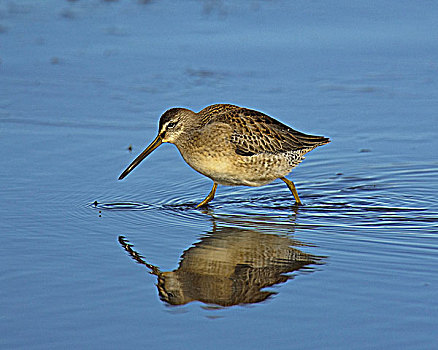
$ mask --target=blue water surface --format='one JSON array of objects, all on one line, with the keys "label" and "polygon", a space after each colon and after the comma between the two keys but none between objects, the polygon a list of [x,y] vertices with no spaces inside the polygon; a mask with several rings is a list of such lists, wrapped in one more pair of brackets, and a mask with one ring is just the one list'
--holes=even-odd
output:
[{"label": "blue water surface", "polygon": [[[438,330],[438,137],[438,2],[291,1],[58,1],[0,1],[0,344],[1,349],[100,348],[213,349],[434,349]],[[194,208],[211,189],[211,181],[188,168],[173,145],[163,145],[121,182],[116,178],[156,135],[159,116],[168,108],[179,106],[197,110],[214,103],[231,103],[260,110],[303,132],[330,137],[332,142],[311,152],[291,174],[305,206],[295,207],[290,193],[281,180],[260,188],[219,186],[216,196],[207,209]]]}]

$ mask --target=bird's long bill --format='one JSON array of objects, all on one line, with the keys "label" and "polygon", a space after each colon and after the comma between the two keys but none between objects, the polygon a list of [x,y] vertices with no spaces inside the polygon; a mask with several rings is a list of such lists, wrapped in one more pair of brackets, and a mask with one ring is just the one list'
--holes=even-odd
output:
[{"label": "bird's long bill", "polygon": [[162,140],[161,135],[158,135],[148,147],[123,171],[124,172],[120,175],[119,180],[120,180],[127,176],[136,166],[152,152],[158,147],[162,144]]}]

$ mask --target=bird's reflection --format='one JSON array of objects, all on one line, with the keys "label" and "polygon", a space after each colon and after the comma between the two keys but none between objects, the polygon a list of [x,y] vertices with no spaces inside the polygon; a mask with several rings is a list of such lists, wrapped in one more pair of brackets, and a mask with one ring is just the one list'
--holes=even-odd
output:
[{"label": "bird's reflection", "polygon": [[157,267],[148,263],[144,259],[123,236],[119,236],[119,242],[130,255],[139,263],[147,267],[158,279],[157,286],[161,300],[172,305],[182,305],[194,301],[223,306],[258,303],[265,300],[276,292],[262,289],[285,282],[294,277],[289,273],[305,268],[312,272],[310,265],[321,264],[321,257],[307,254],[291,246],[304,246],[300,242],[293,240],[287,235],[268,234],[252,229],[245,229],[233,227],[218,227],[214,226],[213,231],[204,235],[199,241],[184,251],[177,269],[173,271],[163,272]]}]

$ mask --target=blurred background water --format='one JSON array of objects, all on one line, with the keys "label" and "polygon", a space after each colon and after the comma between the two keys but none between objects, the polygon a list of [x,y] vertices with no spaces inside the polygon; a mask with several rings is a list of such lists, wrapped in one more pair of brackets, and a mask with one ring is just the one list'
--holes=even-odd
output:
[{"label": "blurred background water", "polygon": [[[335,349],[430,349],[435,346],[438,329],[438,200],[437,117],[438,101],[438,3],[433,1],[411,2],[383,1],[246,1],[54,1],[0,0],[0,273],[0,348],[11,349],[156,347],[162,349],[264,348]],[[212,183],[189,168],[172,145],[162,146],[124,181],[116,181],[121,172],[155,135],[160,114],[170,107],[181,106],[197,111],[212,103],[232,103],[260,110],[301,131],[330,137],[333,142],[314,151],[291,173],[305,206],[294,208],[291,194],[281,181],[259,188],[221,187],[207,211],[193,208],[209,191]]]}]

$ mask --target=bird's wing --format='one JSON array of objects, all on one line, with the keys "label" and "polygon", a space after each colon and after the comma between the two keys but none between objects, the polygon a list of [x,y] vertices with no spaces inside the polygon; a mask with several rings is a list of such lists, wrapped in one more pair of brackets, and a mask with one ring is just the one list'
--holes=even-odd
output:
[{"label": "bird's wing", "polygon": [[260,112],[253,110],[234,106],[230,106],[233,107],[218,113],[208,122],[222,122],[227,124],[232,128],[231,141],[235,146],[235,150],[238,155],[249,156],[262,153],[278,153],[302,150],[307,152],[316,147],[330,142],[329,139],[321,136],[308,135],[297,131],[266,115]]}]

